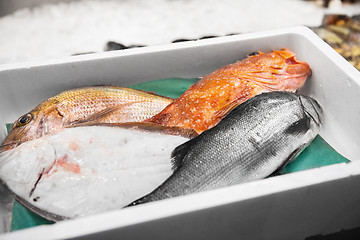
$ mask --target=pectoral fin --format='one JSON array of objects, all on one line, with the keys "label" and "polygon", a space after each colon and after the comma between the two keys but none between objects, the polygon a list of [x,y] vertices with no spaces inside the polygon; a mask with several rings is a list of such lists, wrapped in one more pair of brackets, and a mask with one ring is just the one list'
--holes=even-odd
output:
[{"label": "pectoral fin", "polygon": [[130,106],[135,103],[139,103],[141,101],[135,101],[137,102],[132,102],[114,106],[113,107],[109,107],[100,111],[90,115],[87,117],[83,119],[74,121],[69,124],[73,126],[75,126],[74,125],[86,123],[94,123],[92,124],[100,123],[104,122],[107,117],[117,111],[119,111],[124,108]]},{"label": "pectoral fin", "polygon": [[224,117],[235,108],[239,105],[241,104],[237,101],[237,99],[233,101],[228,103],[225,107],[220,109],[214,113],[215,117],[219,119],[222,119]]},{"label": "pectoral fin", "polygon": [[299,155],[307,146],[309,144],[304,144],[302,145],[291,153],[287,159],[271,174],[270,173],[269,177],[280,175],[280,171],[288,164],[294,161]]}]

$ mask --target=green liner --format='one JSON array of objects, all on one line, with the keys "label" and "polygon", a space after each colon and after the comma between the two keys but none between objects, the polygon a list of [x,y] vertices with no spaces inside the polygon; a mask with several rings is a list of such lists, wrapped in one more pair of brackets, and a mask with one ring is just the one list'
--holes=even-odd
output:
[{"label": "green liner", "polygon": [[[318,135],[304,151],[299,155],[295,161],[289,164],[284,168],[279,171],[279,174],[285,174],[318,167],[339,163],[348,162],[350,161],[345,158],[334,150],[327,142]],[[184,92],[194,83],[199,80],[198,78],[190,79],[168,78],[170,79],[164,79],[147,82],[130,86],[132,88],[146,91],[173,98],[177,98]],[[45,219],[32,212],[17,202],[15,202],[13,210],[12,225],[11,231],[14,231],[44,224],[52,224],[52,222]],[[9,131],[11,124],[7,125]]]}]

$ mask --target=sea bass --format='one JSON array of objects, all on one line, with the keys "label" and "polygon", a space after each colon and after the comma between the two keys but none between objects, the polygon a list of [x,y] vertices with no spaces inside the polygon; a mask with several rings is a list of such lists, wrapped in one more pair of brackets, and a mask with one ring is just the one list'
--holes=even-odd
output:
[{"label": "sea bass", "polygon": [[195,132],[184,131],[176,128],[167,128],[145,124],[127,123],[90,126],[81,126],[64,128],[54,133],[24,143],[13,149],[0,153],[0,180],[13,194],[17,200],[27,207],[45,218],[55,221],[83,216],[115,209],[119,209],[153,190],[163,182],[173,173],[171,161],[171,151],[177,146],[191,138]]},{"label": "sea bass", "polygon": [[235,63],[223,67],[205,76],[191,87],[172,103],[167,106],[164,110],[147,120],[147,122],[157,123],[165,126],[176,126],[186,128],[194,129],[199,133],[216,125],[228,112],[248,99],[263,92],[274,91],[287,91],[294,92],[302,86],[311,72],[309,65],[306,63],[295,59],[295,54],[287,49],[283,49],[266,53],[259,52]]},{"label": "sea bass", "polygon": [[170,177],[160,186],[151,193],[130,204],[129,206],[207,190],[214,189],[265,178],[292,160],[307,146],[318,133],[323,120],[322,109],[318,103],[312,98],[287,92],[272,92],[261,94],[243,103],[231,112],[213,128],[204,132],[198,136],[177,147],[172,153],[175,170],[174,174]]},{"label": "sea bass", "polygon": [[164,97],[138,90],[128,88],[109,86],[101,86],[97,87],[90,87],[75,89],[63,92],[46,100],[29,112],[20,117],[13,125],[8,135],[2,143],[2,151],[10,149],[24,142],[35,139],[58,130],[64,127],[82,122],[105,123],[136,122],[140,122],[151,117],[162,110],[173,101],[173,99]]}]

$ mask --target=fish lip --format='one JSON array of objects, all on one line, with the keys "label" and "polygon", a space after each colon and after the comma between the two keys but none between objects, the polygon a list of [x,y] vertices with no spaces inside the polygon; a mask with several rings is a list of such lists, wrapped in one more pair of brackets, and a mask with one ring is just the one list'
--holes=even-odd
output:
[{"label": "fish lip", "polygon": [[18,141],[16,142],[11,142],[0,145],[0,152],[4,152],[12,149],[17,147],[23,143],[23,141]]}]

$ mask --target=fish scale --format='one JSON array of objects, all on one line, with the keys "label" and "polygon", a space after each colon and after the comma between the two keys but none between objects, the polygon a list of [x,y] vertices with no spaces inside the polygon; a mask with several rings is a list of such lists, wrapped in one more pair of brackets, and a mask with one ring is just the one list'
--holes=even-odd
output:
[{"label": "fish scale", "polygon": [[322,110],[319,104],[312,98],[288,92],[271,92],[258,95],[242,104],[232,111],[214,127],[204,132],[195,138],[177,147],[172,153],[175,170],[174,174],[170,177],[160,186],[151,193],[130,204],[130,206],[177,196],[239,184],[267,177],[290,161],[306,147],[319,132],[322,121]]}]

